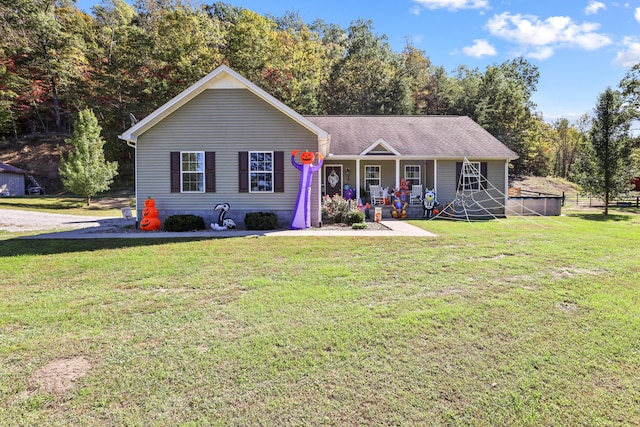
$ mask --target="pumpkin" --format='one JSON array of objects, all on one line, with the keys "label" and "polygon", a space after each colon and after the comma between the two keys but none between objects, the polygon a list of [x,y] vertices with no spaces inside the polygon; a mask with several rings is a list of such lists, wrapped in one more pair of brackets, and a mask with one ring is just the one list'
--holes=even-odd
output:
[{"label": "pumpkin", "polygon": [[161,230],[161,222],[158,217],[158,211],[155,207],[155,201],[150,197],[144,201],[145,207],[142,213],[142,219],[140,223],[140,229],[146,231]]},{"label": "pumpkin", "polygon": [[140,229],[145,231],[149,231],[160,230],[161,226],[161,224],[160,220],[156,217],[152,217],[150,218],[143,218],[140,224]]},{"label": "pumpkin", "polygon": [[300,158],[302,163],[305,164],[312,164],[314,160],[314,156],[315,157],[313,153],[308,151],[307,151],[300,153]]},{"label": "pumpkin", "polygon": [[157,217],[158,216],[158,212],[156,208],[154,207],[147,207],[143,210],[142,215],[142,217],[145,218]]}]

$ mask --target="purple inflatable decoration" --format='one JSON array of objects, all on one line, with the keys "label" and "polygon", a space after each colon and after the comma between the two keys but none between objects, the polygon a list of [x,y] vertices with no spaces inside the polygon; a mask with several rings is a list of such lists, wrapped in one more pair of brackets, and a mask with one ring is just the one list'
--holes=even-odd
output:
[{"label": "purple inflatable decoration", "polygon": [[321,168],[323,161],[323,156],[320,152],[316,153],[318,159],[318,163],[315,167],[312,164],[315,158],[314,154],[308,151],[302,152],[300,155],[301,164],[296,163],[295,158],[300,152],[300,150],[294,150],[292,153],[291,162],[294,167],[301,171],[300,184],[298,196],[294,213],[290,227],[292,229],[305,229],[311,227],[310,212],[311,186],[312,174]]}]

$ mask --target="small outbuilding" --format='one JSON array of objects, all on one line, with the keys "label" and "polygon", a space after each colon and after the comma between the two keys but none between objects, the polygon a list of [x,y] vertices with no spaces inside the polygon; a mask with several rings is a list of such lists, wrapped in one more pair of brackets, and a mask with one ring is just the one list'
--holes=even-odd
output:
[{"label": "small outbuilding", "polygon": [[26,193],[25,188],[25,177],[29,175],[29,172],[10,165],[5,163],[0,162],[0,195],[4,196],[15,195],[23,195]]}]

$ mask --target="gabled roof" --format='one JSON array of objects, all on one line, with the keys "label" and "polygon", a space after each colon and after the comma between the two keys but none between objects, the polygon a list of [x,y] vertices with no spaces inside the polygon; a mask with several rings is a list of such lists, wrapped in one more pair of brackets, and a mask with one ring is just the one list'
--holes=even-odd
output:
[{"label": "gabled roof", "polygon": [[368,151],[378,146],[380,141],[384,141],[384,147],[389,151],[388,155],[395,153],[404,157],[428,157],[436,159],[468,158],[489,159],[515,159],[519,156],[470,118],[463,116],[305,116],[312,122],[329,133],[331,137],[329,156],[360,156],[374,153]]},{"label": "gabled roof", "polygon": [[30,173],[26,171],[10,165],[0,162],[0,173],[2,172],[6,172],[20,174],[28,174]]},{"label": "gabled roof", "polygon": [[317,135],[319,140],[325,140],[328,136],[325,131],[269,94],[234,71],[226,65],[222,65],[166,103],[119,136],[123,140],[135,143],[138,137],[199,94],[208,89],[246,89],[265,101],[299,124]]}]

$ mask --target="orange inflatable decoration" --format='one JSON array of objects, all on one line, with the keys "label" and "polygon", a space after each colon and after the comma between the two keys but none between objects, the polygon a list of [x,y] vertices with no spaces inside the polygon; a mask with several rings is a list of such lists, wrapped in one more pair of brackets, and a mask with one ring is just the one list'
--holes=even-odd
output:
[{"label": "orange inflatable decoration", "polygon": [[142,213],[142,219],[140,225],[140,229],[146,231],[152,231],[161,229],[161,222],[158,217],[158,212],[155,206],[155,201],[150,197],[144,202],[145,208]]}]

